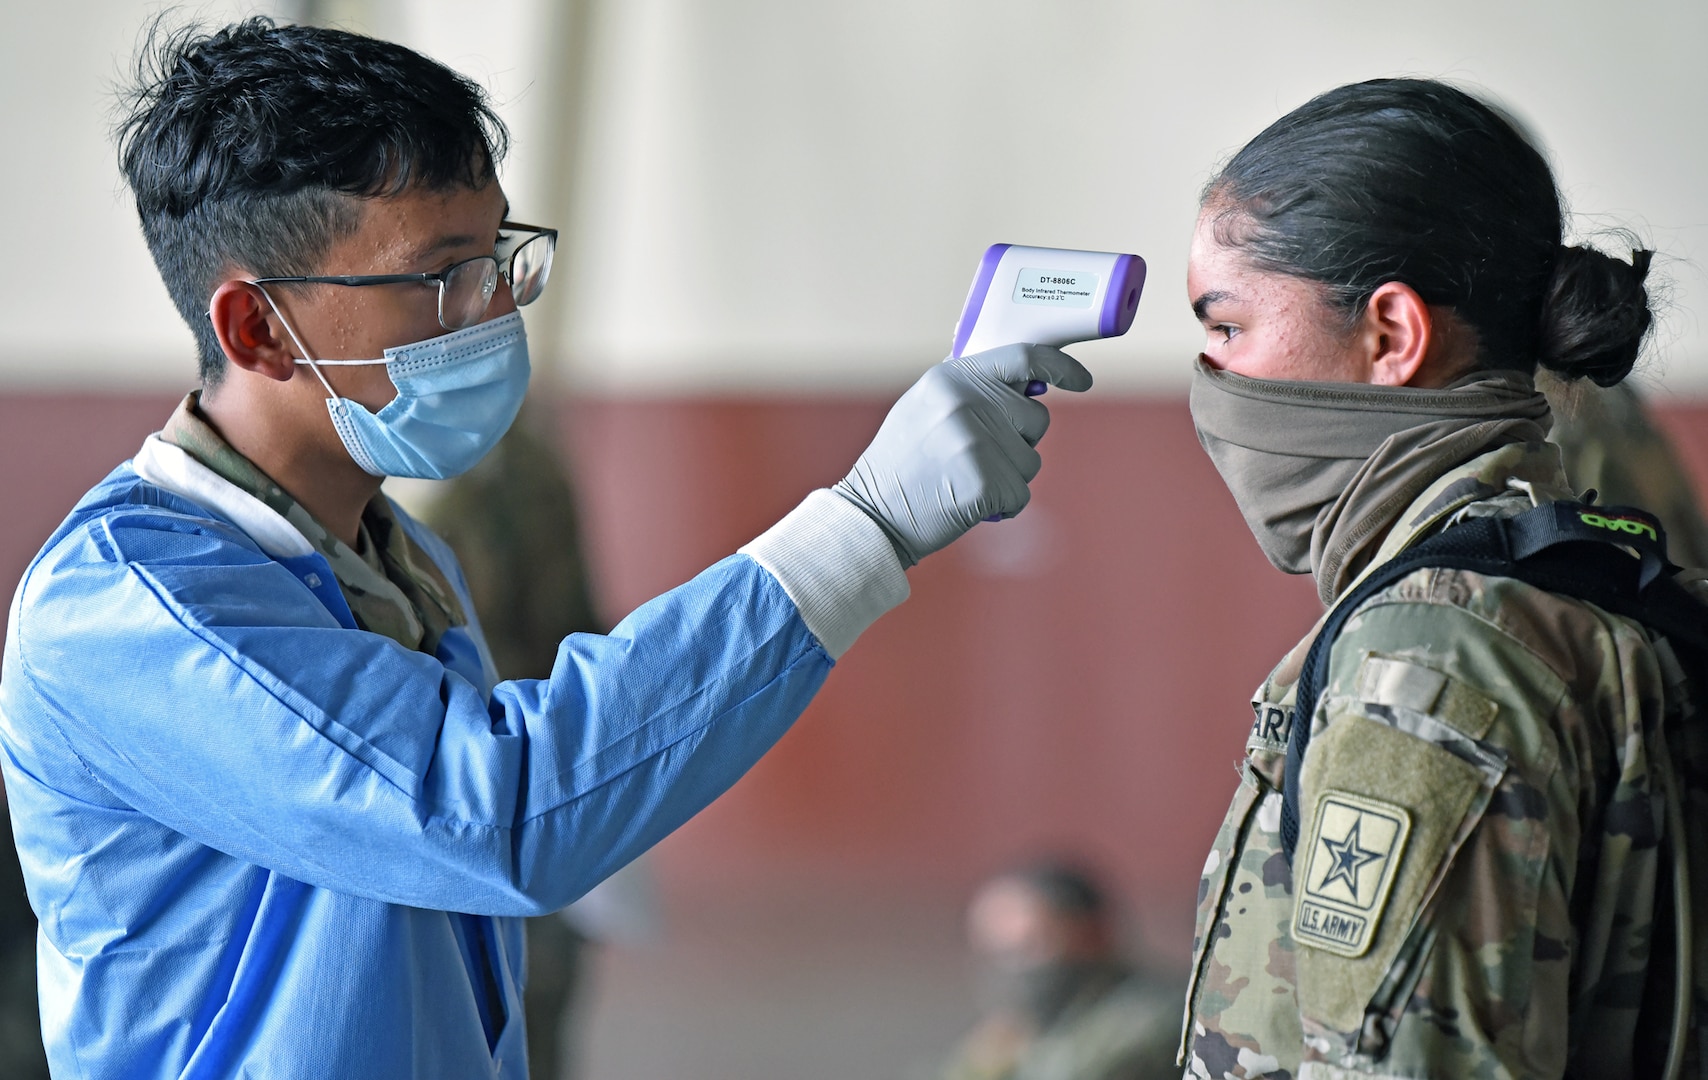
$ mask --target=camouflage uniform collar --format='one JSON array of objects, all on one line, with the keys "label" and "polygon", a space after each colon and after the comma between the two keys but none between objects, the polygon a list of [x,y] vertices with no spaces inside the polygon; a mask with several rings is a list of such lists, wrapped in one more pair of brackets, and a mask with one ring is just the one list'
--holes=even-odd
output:
[{"label": "camouflage uniform collar", "polygon": [[371,561],[336,537],[258,467],[229,445],[198,413],[199,392],[192,392],[180,403],[161,432],[162,439],[178,447],[220,477],[263,503],[293,526],[329,564],[360,628],[391,638],[409,648],[433,653],[445,631],[468,620],[452,586],[432,560],[411,540],[387,497],[380,493],[366,506],[361,523]]},{"label": "camouflage uniform collar", "polygon": [[1521,511],[1537,504],[1576,497],[1567,481],[1558,447],[1544,440],[1505,444],[1444,473],[1420,494],[1399,517],[1360,578],[1449,523],[1458,515],[1481,516]]}]

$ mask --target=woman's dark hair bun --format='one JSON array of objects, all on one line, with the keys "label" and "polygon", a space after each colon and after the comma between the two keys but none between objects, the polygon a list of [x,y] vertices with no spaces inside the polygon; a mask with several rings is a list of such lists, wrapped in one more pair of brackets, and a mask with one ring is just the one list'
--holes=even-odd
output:
[{"label": "woman's dark hair bun", "polygon": [[1561,246],[1543,306],[1540,333],[1540,364],[1565,379],[1588,378],[1601,387],[1613,386],[1631,372],[1653,320],[1645,284],[1654,252],[1634,249],[1629,263],[1590,247]]}]

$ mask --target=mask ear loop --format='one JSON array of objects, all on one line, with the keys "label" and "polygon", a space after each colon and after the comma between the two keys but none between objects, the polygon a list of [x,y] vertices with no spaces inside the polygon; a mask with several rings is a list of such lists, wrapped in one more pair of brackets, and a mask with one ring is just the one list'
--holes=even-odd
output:
[{"label": "mask ear loop", "polygon": [[286,329],[289,336],[302,354],[302,358],[295,360],[299,364],[306,364],[322,384],[331,400],[340,400],[340,396],[332,387],[320,369],[319,364],[312,356],[289,321],[278,307],[264,286],[250,281],[250,283],[259,290]]}]

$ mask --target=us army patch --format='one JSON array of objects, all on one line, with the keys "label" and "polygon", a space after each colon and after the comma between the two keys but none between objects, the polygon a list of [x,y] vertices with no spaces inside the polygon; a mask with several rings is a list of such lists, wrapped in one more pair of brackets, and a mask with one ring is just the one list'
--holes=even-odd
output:
[{"label": "us army patch", "polygon": [[1404,809],[1361,796],[1330,790],[1319,801],[1314,832],[1309,839],[1309,860],[1303,879],[1292,927],[1296,940],[1349,958],[1364,955],[1373,941],[1410,832],[1410,815]]}]

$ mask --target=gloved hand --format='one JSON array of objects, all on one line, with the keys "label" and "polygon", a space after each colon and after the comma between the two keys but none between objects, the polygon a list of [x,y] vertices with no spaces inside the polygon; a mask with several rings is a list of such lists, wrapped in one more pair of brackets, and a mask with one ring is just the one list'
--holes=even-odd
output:
[{"label": "gloved hand", "polygon": [[890,537],[904,568],[948,544],[980,521],[994,515],[1013,517],[1029,502],[1028,483],[1040,470],[1041,459],[1035,448],[1050,423],[1045,405],[1022,395],[1029,381],[1040,380],[1070,391],[1084,391],[1092,386],[1091,374],[1073,358],[1050,346],[1015,344],[940,363],[925,373],[897,402],[848,476],[832,489],[869,514]]}]

